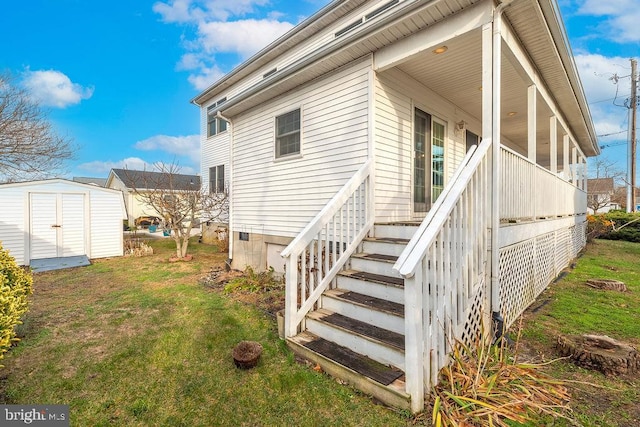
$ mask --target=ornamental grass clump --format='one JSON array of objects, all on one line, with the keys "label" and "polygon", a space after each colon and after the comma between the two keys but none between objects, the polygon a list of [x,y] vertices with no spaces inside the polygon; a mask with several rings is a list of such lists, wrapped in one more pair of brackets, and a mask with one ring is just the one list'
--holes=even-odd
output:
[{"label": "ornamental grass clump", "polygon": [[541,372],[542,364],[517,362],[517,344],[514,352],[510,350],[504,345],[489,345],[486,340],[478,339],[472,347],[459,342],[455,343],[451,356],[451,363],[440,371],[440,383],[432,389],[432,426],[496,426],[509,427],[507,420],[526,425],[536,425],[542,416],[548,415],[557,418],[563,418],[574,424],[571,411],[567,404],[570,397],[567,389],[562,382],[554,379]]},{"label": "ornamental grass clump", "polygon": [[18,266],[14,258],[0,245],[0,359],[2,359],[5,352],[9,349],[13,342],[18,340],[16,337],[15,326],[21,323],[21,316],[28,310],[28,302],[27,298],[32,292],[32,279],[31,274]]}]

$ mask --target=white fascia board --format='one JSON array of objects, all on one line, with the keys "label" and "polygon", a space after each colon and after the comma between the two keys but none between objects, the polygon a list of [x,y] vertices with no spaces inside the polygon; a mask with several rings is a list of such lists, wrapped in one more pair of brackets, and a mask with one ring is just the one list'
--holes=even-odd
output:
[{"label": "white fascia board", "polygon": [[390,45],[374,53],[374,70],[380,72],[391,68],[437,46],[449,40],[478,28],[492,21],[492,14],[493,6],[491,1],[484,1],[443,20],[417,33]]}]

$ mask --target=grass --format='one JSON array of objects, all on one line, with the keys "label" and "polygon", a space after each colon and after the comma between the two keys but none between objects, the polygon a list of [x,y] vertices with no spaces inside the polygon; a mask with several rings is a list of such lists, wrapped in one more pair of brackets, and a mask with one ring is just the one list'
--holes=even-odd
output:
[{"label": "grass", "polygon": [[[277,335],[274,319],[252,305],[239,302],[236,295],[198,284],[198,280],[213,267],[222,265],[226,256],[195,242],[189,245],[194,261],[174,263],[166,262],[173,253],[172,240],[153,241],[154,256],[100,260],[87,267],[36,274],[31,309],[18,331],[22,339],[5,357],[0,379],[0,404],[70,404],[72,425],[84,426],[211,425],[391,426],[430,422],[430,414],[415,419],[373,403],[371,399],[298,362]],[[601,333],[640,347],[640,244],[617,241],[597,241],[589,246],[573,270],[563,279],[549,287],[524,316],[521,345],[540,360],[547,361],[556,357],[554,346],[557,334]],[[638,377],[611,378],[582,369],[565,360],[550,364],[546,372],[555,378],[568,379],[574,416],[585,426],[640,426],[640,381]],[[231,349],[241,340],[256,340],[264,346],[264,354],[255,370],[236,370],[231,357]],[[597,290],[584,285],[587,278],[609,278],[624,281],[631,291],[622,294]],[[537,425],[569,426],[565,421],[543,418]]]},{"label": "grass", "polygon": [[[584,254],[578,259],[575,267],[566,277],[549,287],[525,314],[522,333],[522,343],[540,359],[547,360],[557,357],[554,347],[559,334],[603,334],[640,348],[640,244],[620,241],[597,240],[589,244]],[[568,383],[572,397],[571,406],[577,419],[585,426],[625,427],[640,424],[640,375],[621,377],[607,377],[599,373],[582,369],[565,359],[549,365],[549,374],[555,377],[572,381]],[[624,293],[598,290],[585,285],[586,280],[591,278],[615,279],[624,282],[629,290]],[[560,421],[554,425],[566,425]]]},{"label": "grass", "polygon": [[[6,356],[0,384],[0,400],[8,404],[70,404],[71,424],[79,426],[168,426],[195,425],[270,426],[275,425],[340,426],[359,425],[382,426],[406,425],[407,416],[372,403],[371,399],[298,362],[278,337],[274,320],[262,311],[198,284],[198,280],[212,267],[223,263],[226,255],[215,253],[213,247],[192,243],[193,262],[167,263],[173,252],[171,240],[153,241],[155,254],[148,257],[98,260],[88,267],[36,274],[31,308],[19,330],[21,341]],[[241,340],[256,340],[264,346],[264,352],[257,368],[245,371],[235,368],[231,355],[232,348]]]}]

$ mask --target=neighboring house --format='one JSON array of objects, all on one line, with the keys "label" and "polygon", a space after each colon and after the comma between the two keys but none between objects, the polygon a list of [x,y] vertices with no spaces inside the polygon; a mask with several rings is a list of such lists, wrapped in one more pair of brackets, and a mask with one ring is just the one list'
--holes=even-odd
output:
[{"label": "neighboring house", "polygon": [[62,179],[44,180],[0,185],[0,196],[3,206],[0,210],[0,241],[5,249],[8,249],[19,265],[28,265],[34,260],[85,256],[89,258],[99,258],[123,255],[123,243],[122,222],[126,215],[121,193],[117,191]]},{"label": "neighboring house", "polygon": [[610,177],[611,178],[596,178],[587,180],[587,202],[588,212],[591,214],[598,213],[596,214],[606,213],[613,209],[620,209],[620,205],[616,203],[612,200],[614,196],[615,192],[614,178]]},{"label": "neighboring house", "polygon": [[106,185],[107,179],[105,178],[83,177],[73,177],[72,181],[82,183],[95,185],[101,187],[105,187]]},{"label": "neighboring house", "polygon": [[[371,1],[334,1],[248,60],[192,100],[201,110],[202,175],[205,184],[223,173],[229,182],[231,238],[229,256],[234,267],[275,268],[286,276],[285,339],[294,350],[385,402],[419,412],[455,340],[469,341],[489,324],[509,326],[584,246],[587,205],[586,158],[599,153],[592,121],[555,0],[518,0],[496,6],[492,0]],[[352,362],[365,356],[391,368],[383,375],[373,375]]]},{"label": "neighboring house", "polygon": [[157,211],[147,204],[134,191],[143,192],[151,190],[183,190],[188,191],[195,190],[199,190],[201,186],[200,177],[196,175],[176,174],[170,174],[171,180],[169,182],[168,174],[157,172],[132,170],[126,169],[112,169],[109,174],[105,187],[120,190],[124,196],[129,224],[133,225],[136,218],[143,216],[160,216]]}]

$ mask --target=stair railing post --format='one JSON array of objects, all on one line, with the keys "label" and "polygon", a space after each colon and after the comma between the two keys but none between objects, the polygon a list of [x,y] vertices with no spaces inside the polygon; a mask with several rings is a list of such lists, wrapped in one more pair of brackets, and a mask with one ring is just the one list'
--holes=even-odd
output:
[{"label": "stair railing post", "polygon": [[406,390],[411,398],[411,412],[416,413],[421,412],[424,408],[425,383],[424,360],[424,333],[423,312],[424,308],[423,289],[423,280],[422,265],[420,264],[416,270],[414,275],[410,277],[405,277],[405,352],[405,362]]},{"label": "stair railing post", "polygon": [[292,254],[286,258],[286,265],[285,282],[286,286],[285,295],[285,338],[294,337],[297,333],[297,325],[296,321],[298,290],[298,268],[297,264],[298,256],[297,254]]}]

